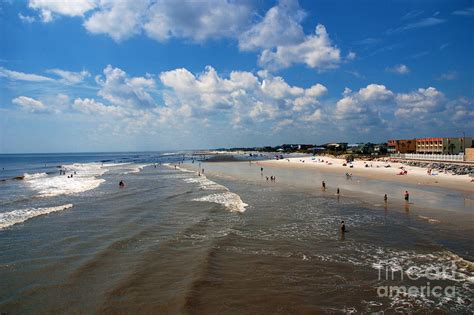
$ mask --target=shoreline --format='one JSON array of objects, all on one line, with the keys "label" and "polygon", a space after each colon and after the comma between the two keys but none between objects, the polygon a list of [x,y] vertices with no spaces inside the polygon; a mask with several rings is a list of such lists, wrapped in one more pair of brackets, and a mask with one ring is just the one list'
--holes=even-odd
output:
[{"label": "shoreline", "polygon": [[[428,168],[411,166],[398,162],[367,161],[357,160],[352,162],[353,168],[347,166],[343,166],[346,160],[323,156],[317,157],[294,157],[277,160],[264,160],[253,162],[259,165],[290,169],[296,168],[307,169],[311,169],[330,173],[343,174],[350,173],[354,176],[359,176],[369,179],[380,180],[417,185],[426,185],[435,187],[451,189],[474,193],[474,182],[471,182],[472,178],[467,175],[457,175],[440,173],[436,175],[427,175]],[[401,171],[400,167],[402,167],[407,171],[407,175],[396,175]],[[385,165],[391,165],[387,169]],[[370,167],[365,167],[366,163]]]}]

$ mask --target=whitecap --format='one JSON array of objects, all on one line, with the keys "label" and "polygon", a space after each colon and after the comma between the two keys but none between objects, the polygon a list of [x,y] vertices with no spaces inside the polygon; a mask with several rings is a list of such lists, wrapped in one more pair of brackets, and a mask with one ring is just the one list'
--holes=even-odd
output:
[{"label": "whitecap", "polygon": [[48,214],[54,212],[61,211],[73,207],[73,204],[67,204],[59,206],[54,207],[38,208],[31,208],[14,210],[9,212],[0,213],[0,229],[2,229],[16,224],[21,223],[29,219],[42,215]]},{"label": "whitecap", "polygon": [[240,196],[236,194],[229,191],[225,191],[227,192],[213,194],[194,199],[194,201],[200,201],[211,202],[221,204],[232,211],[235,211],[243,213],[247,209],[245,209],[248,205],[241,200]]},{"label": "whitecap", "polygon": [[43,172],[41,173],[35,173],[31,174],[27,173],[24,173],[23,178],[24,176],[24,180],[29,180],[37,178],[40,178],[48,176],[47,173]]},{"label": "whitecap", "polygon": [[[25,182],[28,187],[37,192],[37,197],[49,197],[66,194],[64,195],[83,192],[97,188],[102,183],[106,180],[99,178],[99,177],[109,170],[97,163],[88,163],[86,164],[76,164],[66,165],[62,167],[65,171],[67,175],[39,176],[28,178]],[[68,176],[72,174],[72,178]]]}]

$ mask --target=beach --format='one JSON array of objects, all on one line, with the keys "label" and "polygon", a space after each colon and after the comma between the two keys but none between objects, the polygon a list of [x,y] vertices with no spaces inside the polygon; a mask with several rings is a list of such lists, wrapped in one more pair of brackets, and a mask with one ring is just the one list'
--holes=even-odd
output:
[{"label": "beach", "polygon": [[[351,173],[355,176],[359,176],[367,178],[384,180],[410,184],[434,186],[466,191],[469,192],[474,192],[474,178],[467,175],[460,175],[446,174],[442,172],[435,172],[431,175],[428,175],[428,168],[409,166],[405,163],[389,161],[370,161],[358,160],[348,163],[343,159],[324,156],[320,156],[312,157],[308,156],[306,157],[293,157],[276,160],[268,160],[259,162],[262,166],[266,165],[276,167],[317,169],[323,172],[329,172],[341,174]],[[407,175],[400,175],[402,168],[407,171]],[[353,164],[353,168],[349,168],[349,164]]]},{"label": "beach", "polygon": [[[9,179],[1,182],[0,201],[0,312],[9,314],[64,313],[276,313],[320,313],[423,312],[470,313],[473,309],[472,279],[474,275],[473,218],[472,193],[466,190],[373,178],[354,173],[351,179],[346,178],[343,167],[309,165],[311,157],[291,157],[290,161],[250,160],[247,153],[232,158],[201,160],[189,153],[127,153],[126,154],[1,156]],[[389,296],[381,294],[380,289],[390,285],[424,287],[427,282],[445,289],[454,289],[454,295],[428,296],[419,293]],[[407,272],[402,280],[382,277],[380,271],[397,267]],[[445,274],[433,280],[426,272],[445,270]],[[403,202],[403,191],[410,190],[410,202]],[[339,226],[345,220],[347,232],[341,233]],[[68,175],[58,175],[59,164]],[[388,194],[388,202],[384,204],[382,191]],[[321,189],[322,180],[326,182],[326,190]],[[406,275],[417,276],[413,281]],[[123,180],[124,187],[117,186]]]}]

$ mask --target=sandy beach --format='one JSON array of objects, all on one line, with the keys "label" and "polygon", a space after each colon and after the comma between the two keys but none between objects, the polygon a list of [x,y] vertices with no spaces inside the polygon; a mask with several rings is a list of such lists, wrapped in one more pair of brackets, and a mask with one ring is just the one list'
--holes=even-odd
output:
[{"label": "sandy beach", "polygon": [[[357,160],[343,167],[345,160],[331,157],[321,156],[309,157],[293,157],[277,160],[268,160],[256,162],[263,167],[267,166],[287,168],[301,168],[316,169],[323,172],[328,172],[344,174],[349,173],[353,175],[373,179],[379,179],[389,181],[394,181],[402,183],[433,186],[459,190],[470,192],[474,192],[474,185],[473,178],[466,175],[459,175],[447,174],[433,171],[429,176],[427,168],[410,166],[399,162],[367,161]],[[404,170],[406,170],[406,175],[398,175]],[[354,165],[351,169],[349,165]]]}]

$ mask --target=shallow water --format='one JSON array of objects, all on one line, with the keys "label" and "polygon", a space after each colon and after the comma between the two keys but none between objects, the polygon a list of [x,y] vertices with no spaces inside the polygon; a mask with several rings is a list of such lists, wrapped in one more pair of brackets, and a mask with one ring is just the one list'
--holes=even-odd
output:
[{"label": "shallow water", "polygon": [[[12,182],[24,197],[13,202],[4,197],[2,213],[25,209],[41,209],[70,204],[74,207],[29,218],[0,230],[0,311],[8,313],[237,313],[294,313],[321,312],[426,311],[441,310],[454,313],[473,312],[473,270],[468,260],[473,260],[472,227],[435,216],[440,221],[434,224],[418,216],[437,213],[435,208],[417,209],[414,205],[407,213],[401,204],[392,203],[386,208],[375,205],[371,198],[354,198],[345,187],[339,199],[331,193],[319,191],[319,175],[273,170],[277,183],[268,182],[260,176],[259,168],[242,163],[202,163],[206,177],[186,169],[197,169],[198,162],[175,168],[172,164],[153,167],[154,159],[129,163],[100,163],[100,170],[108,169],[99,175],[97,162],[83,163],[90,172],[82,175],[102,181],[97,187],[72,193],[52,184],[56,179],[48,176],[42,186],[58,194],[41,196],[43,189],[28,185],[28,180]],[[435,298],[419,295],[396,297],[378,297],[376,288],[386,285],[424,285],[428,281],[421,270],[417,270],[420,280],[379,279],[379,269],[388,266],[417,267],[450,267],[450,277],[430,281],[443,287],[454,286],[456,296]],[[470,220],[469,209],[455,207],[450,212]],[[346,221],[349,232],[343,235],[338,232],[340,220]],[[459,204],[457,192],[447,192],[452,204]],[[123,178],[127,187],[119,189],[117,184]],[[414,193],[414,204],[422,201]],[[431,189],[417,188],[430,195]],[[332,185],[339,178],[325,180]],[[310,177],[314,184],[306,185]]]}]

